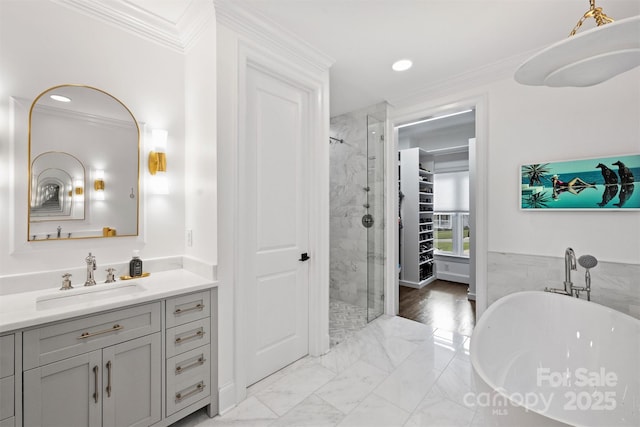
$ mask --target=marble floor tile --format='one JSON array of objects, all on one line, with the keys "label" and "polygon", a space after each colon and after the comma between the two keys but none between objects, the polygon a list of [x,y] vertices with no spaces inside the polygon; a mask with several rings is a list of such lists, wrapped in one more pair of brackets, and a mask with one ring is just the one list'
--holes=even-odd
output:
[{"label": "marble floor tile", "polygon": [[435,329],[431,326],[416,322],[402,317],[382,315],[377,323],[384,334],[388,337],[394,337],[401,338],[407,341],[414,342],[419,344],[431,339]]},{"label": "marble floor tile", "polygon": [[443,371],[460,350],[444,344],[444,346],[432,341],[433,342],[427,342],[419,346],[407,359],[415,360],[416,363],[420,363],[423,369],[435,369],[439,371]]},{"label": "marble floor tile", "polygon": [[364,399],[350,414],[345,417],[339,425],[341,427],[390,427],[403,426],[411,414],[401,409],[384,399],[372,393]]},{"label": "marble floor tile", "polygon": [[243,401],[237,406],[228,412],[211,420],[209,424],[205,423],[199,425],[200,427],[209,426],[215,427],[220,426],[238,426],[257,427],[268,426],[276,420],[278,416],[261,402],[252,396]]},{"label": "marble floor tile", "polygon": [[332,347],[330,351],[320,357],[320,364],[336,373],[339,373],[348,368],[361,359],[364,346],[364,340],[360,338],[360,333],[348,337],[338,345]]},{"label": "marble floor tile", "polygon": [[318,363],[315,359],[307,356],[300,359],[274,373],[247,388],[247,396],[251,396],[256,394],[264,390],[282,378],[291,373],[302,367],[312,363]]},{"label": "marble floor tile", "polygon": [[432,392],[448,399],[462,406],[466,406],[464,402],[464,397],[467,392],[476,391],[472,368],[469,358],[462,355],[460,355],[453,358],[447,366],[434,385]]},{"label": "marble floor tile", "polygon": [[469,427],[475,414],[474,411],[459,405],[435,393],[431,392],[424,399],[405,425],[407,427],[450,427]]},{"label": "marble floor tile", "polygon": [[281,416],[304,400],[316,390],[324,385],[336,376],[334,372],[324,367],[318,363],[306,363],[281,378],[270,386],[254,395],[256,397],[278,415]]},{"label": "marble floor tile", "polygon": [[346,338],[321,357],[306,357],[288,366],[248,388],[248,398],[223,415],[210,419],[204,411],[199,411],[175,423],[172,427],[203,427],[234,426],[251,427],[274,426],[278,427],[325,426],[358,427],[429,426],[449,426],[482,427],[485,420],[475,409],[464,406],[464,395],[475,388],[469,353],[470,337],[442,329],[436,329],[407,319],[382,316]]},{"label": "marble floor tile", "polygon": [[343,412],[347,414],[387,377],[388,373],[381,370],[363,361],[359,361],[333,379],[316,392],[315,394]]},{"label": "marble floor tile", "polygon": [[417,350],[409,357],[382,382],[376,389],[374,393],[384,398],[405,411],[412,412],[423,399],[429,391],[442,372],[425,364],[421,356],[420,351]]},{"label": "marble floor tile", "polygon": [[361,359],[385,371],[390,372],[399,366],[418,346],[418,344],[393,335],[387,335],[378,322],[373,322],[359,333],[359,337],[362,341],[362,348]]},{"label": "marble floor tile", "polygon": [[325,426],[335,426],[344,418],[344,414],[339,410],[328,403],[319,397],[313,394],[292,409],[283,416],[270,425],[270,427],[279,427],[294,426],[298,427]]}]

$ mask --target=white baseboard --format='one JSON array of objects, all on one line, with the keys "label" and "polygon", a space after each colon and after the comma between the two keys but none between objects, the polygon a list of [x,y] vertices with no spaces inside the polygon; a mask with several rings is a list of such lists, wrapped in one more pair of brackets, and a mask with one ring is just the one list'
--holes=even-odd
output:
[{"label": "white baseboard", "polygon": [[235,388],[235,383],[231,382],[219,388],[219,414],[222,415],[232,409],[237,405],[236,399]]},{"label": "white baseboard", "polygon": [[443,271],[444,272],[438,271],[436,273],[437,280],[438,279],[467,284],[469,284],[469,276],[467,275],[459,274]]},{"label": "white baseboard", "polygon": [[420,282],[415,282],[403,280],[399,280],[399,285],[416,289],[420,289],[424,287],[433,282],[436,278],[435,276],[431,276],[431,277],[427,279]]}]

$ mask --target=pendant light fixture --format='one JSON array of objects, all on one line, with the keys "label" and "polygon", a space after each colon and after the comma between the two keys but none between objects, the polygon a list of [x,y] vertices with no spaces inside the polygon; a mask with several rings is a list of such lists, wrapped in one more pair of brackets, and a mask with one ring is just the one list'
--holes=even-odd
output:
[{"label": "pendant light fixture", "polygon": [[[640,65],[640,15],[616,21],[607,16],[600,7],[596,7],[595,0],[590,0],[590,8],[580,19],[567,38],[548,47],[525,61],[515,72],[515,80],[522,84],[555,87],[584,87],[598,84]],[[591,17],[596,21],[597,27],[577,34],[583,23]]]}]

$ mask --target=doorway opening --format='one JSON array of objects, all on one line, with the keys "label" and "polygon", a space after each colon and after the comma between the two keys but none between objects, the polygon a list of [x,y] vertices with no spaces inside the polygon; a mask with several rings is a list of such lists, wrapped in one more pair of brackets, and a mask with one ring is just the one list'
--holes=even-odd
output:
[{"label": "doorway opening", "polygon": [[474,207],[472,203],[470,175],[473,168],[473,153],[475,149],[476,113],[474,108],[464,108],[423,118],[396,126],[398,157],[398,315],[439,328],[470,336],[475,322],[475,287],[473,270],[475,255],[472,244]]}]

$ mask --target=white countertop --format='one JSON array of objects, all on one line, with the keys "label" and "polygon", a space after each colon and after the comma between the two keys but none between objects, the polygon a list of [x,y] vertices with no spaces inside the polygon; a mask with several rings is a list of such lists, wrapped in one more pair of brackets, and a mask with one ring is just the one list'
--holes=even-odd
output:
[{"label": "white countertop", "polygon": [[[63,291],[56,288],[5,295],[0,296],[0,333],[23,329],[41,324],[94,314],[99,312],[161,299],[185,293],[218,287],[218,282],[207,279],[183,269],[152,273],[149,277],[131,279],[127,281],[118,281],[112,284],[100,283],[91,287],[77,286],[73,289]],[[121,292],[115,288],[123,288]]]}]

